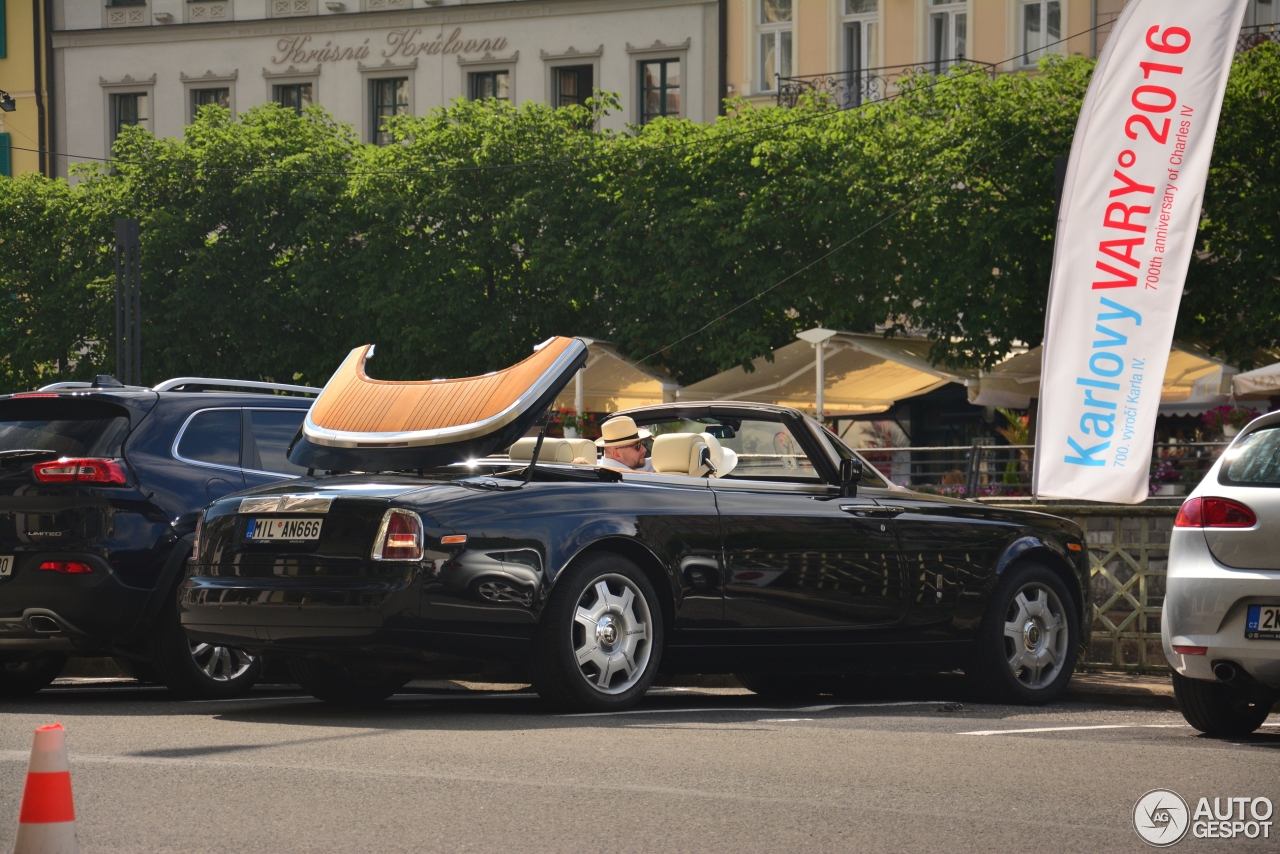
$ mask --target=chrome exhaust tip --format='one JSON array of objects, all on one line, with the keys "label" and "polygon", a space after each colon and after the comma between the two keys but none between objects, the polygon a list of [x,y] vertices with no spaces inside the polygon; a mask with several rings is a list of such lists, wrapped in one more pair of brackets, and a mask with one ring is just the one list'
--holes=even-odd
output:
[{"label": "chrome exhaust tip", "polygon": [[61,631],[61,626],[53,618],[42,615],[36,615],[28,618],[28,623],[33,631],[40,633],[56,633]]},{"label": "chrome exhaust tip", "polygon": [[1220,661],[1213,665],[1212,671],[1215,678],[1224,683],[1230,683],[1236,680],[1238,676],[1238,671],[1233,663],[1225,661]]}]

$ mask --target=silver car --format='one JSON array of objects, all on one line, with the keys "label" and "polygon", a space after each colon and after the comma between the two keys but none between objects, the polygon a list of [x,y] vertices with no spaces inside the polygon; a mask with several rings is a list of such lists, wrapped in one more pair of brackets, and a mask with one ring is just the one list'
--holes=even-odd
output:
[{"label": "silver car", "polygon": [[1171,537],[1166,596],[1161,619],[1164,651],[1173,669],[1173,684],[1178,705],[1190,725],[1213,736],[1238,736],[1252,732],[1262,725],[1280,694],[1280,411],[1260,417],[1245,427],[1181,507]]}]

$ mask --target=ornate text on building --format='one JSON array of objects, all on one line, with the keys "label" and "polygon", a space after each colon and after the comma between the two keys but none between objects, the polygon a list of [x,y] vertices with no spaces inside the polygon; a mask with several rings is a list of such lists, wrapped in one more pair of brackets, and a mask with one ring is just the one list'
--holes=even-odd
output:
[{"label": "ornate text on building", "polygon": [[[443,31],[431,39],[423,39],[421,28],[402,28],[389,31],[385,39],[386,46],[379,51],[381,57],[388,59],[395,57],[411,58],[421,54],[438,55],[502,51],[508,45],[505,37],[474,39],[462,39],[462,29],[458,27],[446,35]],[[330,40],[319,46],[312,45],[312,37],[303,35],[280,38],[277,43],[277,55],[272,58],[273,65],[291,64],[295,65],[350,60],[362,60],[368,58],[372,49],[367,38],[357,46],[339,44]]]}]

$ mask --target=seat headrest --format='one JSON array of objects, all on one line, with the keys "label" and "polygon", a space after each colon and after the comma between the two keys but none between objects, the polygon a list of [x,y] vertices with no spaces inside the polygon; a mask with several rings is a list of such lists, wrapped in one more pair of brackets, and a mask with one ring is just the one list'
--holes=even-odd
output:
[{"label": "seat headrest", "polygon": [[706,446],[701,434],[685,433],[663,434],[655,438],[650,459],[655,471],[659,473],[687,475],[691,473],[691,462],[694,469],[699,468],[697,463],[700,450]]},{"label": "seat headrest", "polygon": [[[695,477],[721,477],[730,472],[737,464],[737,456],[732,450],[723,448],[716,438],[707,433],[679,433],[662,435],[655,438],[651,460],[655,471],[659,473],[683,474]],[[717,467],[714,474],[709,466],[702,463],[703,448],[708,450],[711,462]]]},{"label": "seat headrest", "polygon": [[[572,463],[575,458],[582,458],[594,461],[596,457],[596,445],[589,439],[580,439],[545,438],[539,456],[539,462]],[[519,440],[512,445],[509,452],[510,459],[514,461],[530,461],[537,442],[537,437],[526,437]]]}]

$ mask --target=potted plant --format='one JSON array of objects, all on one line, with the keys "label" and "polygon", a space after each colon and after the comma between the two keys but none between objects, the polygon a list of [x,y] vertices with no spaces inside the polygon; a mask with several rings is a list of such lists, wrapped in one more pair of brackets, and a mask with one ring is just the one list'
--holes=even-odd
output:
[{"label": "potted plant", "polygon": [[1213,433],[1220,433],[1228,439],[1236,437],[1241,429],[1260,414],[1256,409],[1249,407],[1232,406],[1224,404],[1206,411],[1202,417],[1202,421],[1207,429]]},{"label": "potted plant", "polygon": [[1180,472],[1172,459],[1165,458],[1153,460],[1149,477],[1149,496],[1174,496],[1183,494],[1184,486],[1179,482],[1181,478]]},{"label": "potted plant", "polygon": [[[597,438],[598,432],[595,414],[589,413],[577,414],[575,409],[571,407],[559,407],[551,414],[551,424],[559,426],[562,430],[564,438]],[[596,436],[589,435],[595,431]]]}]

